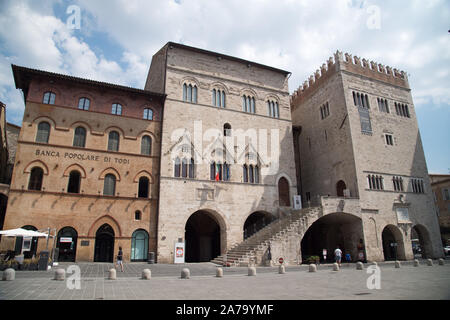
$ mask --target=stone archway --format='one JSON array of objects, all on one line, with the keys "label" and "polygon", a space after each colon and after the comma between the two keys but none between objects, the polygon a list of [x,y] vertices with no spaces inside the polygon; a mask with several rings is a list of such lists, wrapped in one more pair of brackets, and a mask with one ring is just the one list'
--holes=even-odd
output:
[{"label": "stone archway", "polygon": [[417,224],[411,230],[411,239],[413,247],[413,255],[421,255],[422,258],[432,258],[432,245],[428,230],[423,225]]},{"label": "stone archway", "polygon": [[249,215],[246,220],[243,227],[243,236],[244,240],[249,237],[263,228],[268,224],[272,222],[274,218],[270,213],[262,211],[256,211]]},{"label": "stone archway", "polygon": [[108,224],[106,223],[99,227],[96,233],[95,241],[94,262],[113,262],[114,258],[114,244],[115,234],[113,228]]},{"label": "stone archway", "polygon": [[225,231],[223,225],[222,227],[216,216],[207,210],[199,210],[192,214],[188,219],[185,226],[185,238],[186,246],[185,250],[186,254],[185,259],[186,262],[205,262],[210,261],[221,254],[222,243],[224,239],[223,235]]},{"label": "stone archway", "polygon": [[362,219],[349,213],[332,213],[324,216],[315,221],[308,229],[301,240],[301,247],[302,261],[307,261],[309,256],[319,256],[322,262],[324,260],[323,253],[323,249],[327,250],[326,262],[334,262],[334,250],[339,246],[344,255],[343,260],[345,262],[345,255],[349,253],[351,261],[356,261],[360,259],[359,253],[360,242],[363,237]]},{"label": "stone archway", "polygon": [[402,233],[399,228],[393,225],[387,225],[382,232],[382,236],[383,252],[385,261],[394,260],[405,260],[406,258],[403,238]]}]

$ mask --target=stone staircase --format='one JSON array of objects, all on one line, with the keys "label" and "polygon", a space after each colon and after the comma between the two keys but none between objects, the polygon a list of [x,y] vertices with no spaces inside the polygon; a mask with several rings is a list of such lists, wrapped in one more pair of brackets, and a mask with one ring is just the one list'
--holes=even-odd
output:
[{"label": "stone staircase", "polygon": [[[308,221],[308,217],[318,213],[321,207],[313,207],[299,210],[292,210],[291,213],[272,222],[229,250],[226,255],[226,261],[224,262],[225,255],[218,256],[210,262],[221,265],[226,264],[230,266],[247,266],[252,264],[259,265],[263,265],[266,261],[266,253],[270,243],[272,247],[275,242],[286,241],[289,236],[293,236],[297,239],[304,234],[309,226]],[[271,250],[272,254],[272,259],[276,258]]]}]

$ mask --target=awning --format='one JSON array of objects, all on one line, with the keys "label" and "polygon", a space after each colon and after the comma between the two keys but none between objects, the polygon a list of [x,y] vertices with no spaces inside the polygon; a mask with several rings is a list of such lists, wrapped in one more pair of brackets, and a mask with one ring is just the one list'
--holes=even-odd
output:
[{"label": "awning", "polygon": [[0,235],[2,235],[12,237],[43,237],[47,238],[48,234],[40,232],[18,228],[16,229],[6,230],[2,230],[0,231]]}]

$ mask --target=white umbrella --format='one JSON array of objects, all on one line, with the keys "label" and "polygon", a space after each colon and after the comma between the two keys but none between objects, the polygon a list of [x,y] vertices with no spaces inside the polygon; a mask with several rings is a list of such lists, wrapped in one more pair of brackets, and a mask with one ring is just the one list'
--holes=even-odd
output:
[{"label": "white umbrella", "polygon": [[0,234],[5,236],[16,237],[43,237],[47,238],[48,236],[48,234],[30,230],[23,229],[21,228],[16,228],[18,229],[4,230],[0,231]]}]

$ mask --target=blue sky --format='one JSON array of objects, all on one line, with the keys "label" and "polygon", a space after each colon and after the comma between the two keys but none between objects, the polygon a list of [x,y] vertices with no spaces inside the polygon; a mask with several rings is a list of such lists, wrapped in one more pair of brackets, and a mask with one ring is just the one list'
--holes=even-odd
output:
[{"label": "blue sky", "polygon": [[[7,105],[7,121],[21,125],[24,107],[21,91],[15,89],[10,64],[14,64],[141,88],[145,82],[152,55],[168,41],[178,42],[246,59],[291,71],[292,75],[289,82],[290,92],[294,91],[337,50],[349,53],[406,71],[408,74],[428,167],[430,173],[450,173],[450,32],[450,2],[446,0],[365,1],[359,0],[316,1],[312,0],[196,0],[115,0],[107,1],[81,0],[68,1],[58,0],[0,0],[0,100]],[[80,29],[67,28],[74,11],[66,11],[72,5],[79,7]]]}]

